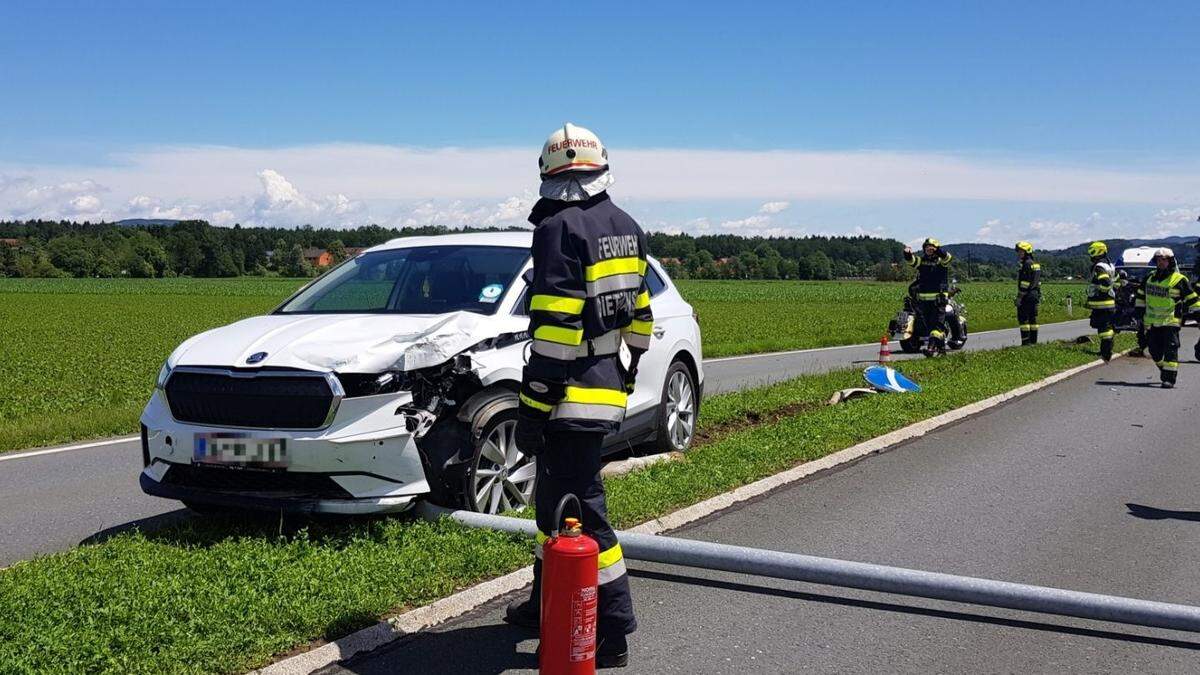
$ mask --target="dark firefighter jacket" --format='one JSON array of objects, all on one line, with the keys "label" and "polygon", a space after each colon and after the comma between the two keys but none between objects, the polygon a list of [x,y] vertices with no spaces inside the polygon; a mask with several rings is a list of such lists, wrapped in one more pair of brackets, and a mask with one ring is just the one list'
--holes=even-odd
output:
[{"label": "dark firefighter jacket", "polygon": [[1144,321],[1147,327],[1166,326],[1180,326],[1184,316],[1200,299],[1185,276],[1174,269],[1162,271],[1157,270],[1145,279],[1143,283],[1136,291],[1136,298],[1139,306],[1144,306],[1146,310]]},{"label": "dark firefighter jacket", "polygon": [[529,219],[536,225],[532,247],[534,275],[529,303],[532,346],[520,396],[523,414],[548,417],[551,427],[567,430],[608,432],[617,429],[624,416],[627,396],[618,351],[622,342],[638,356],[649,348],[653,321],[645,275],[648,255],[647,236],[630,216],[611,202],[606,192],[579,203],[542,199],[535,205]]},{"label": "dark firefighter jacket", "polygon": [[1040,289],[1041,265],[1028,256],[1022,262],[1018,277],[1018,290],[1017,299],[1018,303],[1023,302],[1027,296],[1035,300],[1040,299]]},{"label": "dark firefighter jacket", "polygon": [[932,256],[926,256],[923,252],[918,255],[910,252],[905,254],[905,258],[908,264],[917,269],[917,278],[914,283],[917,293],[917,299],[923,301],[936,300],[940,294],[946,293],[949,289],[949,266],[953,256],[948,252],[940,249]]}]

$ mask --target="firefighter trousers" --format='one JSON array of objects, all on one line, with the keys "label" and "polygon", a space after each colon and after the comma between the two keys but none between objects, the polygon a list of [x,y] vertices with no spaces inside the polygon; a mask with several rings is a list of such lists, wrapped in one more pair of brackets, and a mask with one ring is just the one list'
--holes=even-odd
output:
[{"label": "firefighter trousers", "polygon": [[[634,632],[637,626],[625,563],[613,529],[608,522],[604,488],[601,480],[603,432],[547,431],[545,451],[537,457],[538,473],[535,485],[534,501],[539,532],[532,599],[535,606],[540,606],[541,577],[541,544],[555,528],[554,511],[564,495],[571,493],[578,497],[581,507],[583,532],[597,541],[599,548],[599,572],[597,636],[601,638],[619,636]],[[573,506],[564,510],[564,516],[575,516]]]},{"label": "firefighter trousers", "polygon": [[917,304],[929,336],[930,347],[937,350],[944,350],[946,338],[946,306],[945,299],[939,298],[935,300],[922,300]]},{"label": "firefighter trousers", "polygon": [[1037,344],[1039,327],[1038,320],[1038,314],[1041,296],[1030,293],[1023,297],[1017,306],[1017,317],[1021,334],[1021,345]]},{"label": "firefighter trousers", "polygon": [[1091,309],[1090,326],[1096,330],[1100,343],[1100,355],[1106,362],[1111,358],[1114,338],[1115,338],[1115,309]]},{"label": "firefighter trousers", "polygon": [[1147,339],[1149,351],[1159,369],[1161,382],[1174,384],[1176,380],[1178,367],[1178,353],[1180,345],[1180,328],[1176,326],[1152,326],[1147,328]]}]

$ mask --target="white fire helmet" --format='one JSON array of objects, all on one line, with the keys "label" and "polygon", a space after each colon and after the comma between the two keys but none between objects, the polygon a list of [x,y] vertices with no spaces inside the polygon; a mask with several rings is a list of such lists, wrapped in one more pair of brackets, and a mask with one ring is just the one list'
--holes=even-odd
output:
[{"label": "white fire helmet", "polygon": [[1164,247],[1160,247],[1154,251],[1153,258],[1165,258],[1173,262],[1174,262],[1175,256],[1172,249]]},{"label": "white fire helmet", "polygon": [[607,151],[598,137],[588,129],[574,125],[568,122],[551,134],[544,145],[539,160],[539,167],[542,177],[554,176],[566,172],[593,172],[607,169],[608,165]]}]

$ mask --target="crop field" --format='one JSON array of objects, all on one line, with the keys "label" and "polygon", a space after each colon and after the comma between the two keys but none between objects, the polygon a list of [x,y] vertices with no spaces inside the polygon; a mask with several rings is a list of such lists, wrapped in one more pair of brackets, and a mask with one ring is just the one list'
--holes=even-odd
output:
[{"label": "crop field", "polygon": [[[74,440],[136,433],[136,421],[161,363],[180,342],[198,332],[270,310],[304,282],[296,279],[258,278],[220,279],[156,279],[152,280],[0,279],[0,452]],[[904,296],[904,284],[856,282],[681,281],[680,290],[699,311],[706,357],[866,342],[878,339]],[[972,331],[1014,326],[1013,282],[963,284]],[[1082,286],[1052,283],[1044,288],[1042,323],[1066,319],[1065,296],[1072,291],[1078,308]]]},{"label": "crop field", "polygon": [[[735,281],[684,280],[676,282],[682,293],[699,313],[706,358],[762,352],[853,344],[879,340],[886,329],[888,321],[902,306],[907,284],[857,281],[828,282]],[[960,298],[966,304],[969,330],[973,332],[1016,327],[1014,300],[1016,282],[963,283]],[[1074,318],[1086,318],[1086,311],[1081,309],[1084,286],[1077,284],[1044,284],[1039,322],[1047,323],[1067,320],[1066,297],[1074,294]]]}]

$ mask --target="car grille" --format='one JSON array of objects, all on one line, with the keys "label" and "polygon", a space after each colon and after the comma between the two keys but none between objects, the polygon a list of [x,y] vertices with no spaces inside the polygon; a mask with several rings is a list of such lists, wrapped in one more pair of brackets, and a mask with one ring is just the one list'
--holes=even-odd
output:
[{"label": "car grille", "polygon": [[177,464],[168,470],[162,480],[169,484],[218,492],[255,493],[278,498],[350,499],[354,497],[339,485],[329,476],[309,473],[265,471]]},{"label": "car grille", "polygon": [[237,427],[285,429],[318,429],[326,425],[337,399],[328,380],[323,375],[283,371],[268,371],[246,374],[233,371],[176,369],[169,378],[165,388],[167,401],[176,420],[198,424]]}]

